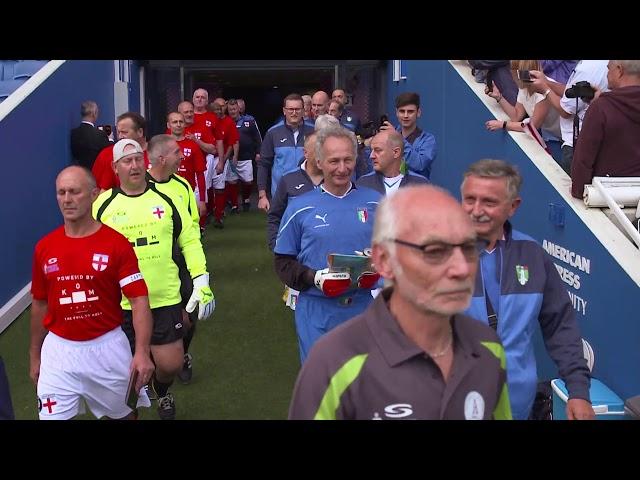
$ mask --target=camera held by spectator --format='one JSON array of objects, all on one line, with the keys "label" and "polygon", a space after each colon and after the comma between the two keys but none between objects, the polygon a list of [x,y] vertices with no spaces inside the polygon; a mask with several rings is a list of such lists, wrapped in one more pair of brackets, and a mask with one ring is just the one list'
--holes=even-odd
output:
[{"label": "camera held by spectator", "polygon": [[579,81],[565,91],[566,98],[580,98],[584,101],[589,101],[593,99],[595,94],[595,89],[591,86],[589,82],[585,81]]},{"label": "camera held by spectator", "polygon": [[370,121],[363,124],[361,128],[361,137],[365,139],[375,136],[378,132],[383,124],[388,121],[388,116],[384,113],[380,118],[378,122]]}]

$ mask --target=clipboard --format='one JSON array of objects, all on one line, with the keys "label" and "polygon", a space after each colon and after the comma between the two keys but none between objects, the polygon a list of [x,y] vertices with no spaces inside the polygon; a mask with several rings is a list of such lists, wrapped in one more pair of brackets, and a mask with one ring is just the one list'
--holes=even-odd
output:
[{"label": "clipboard", "polygon": [[137,382],[138,376],[138,371],[134,370],[131,374],[128,385],[126,395],[126,403],[131,409],[135,410],[137,406],[138,398],[138,390],[136,390],[135,386]]},{"label": "clipboard", "polygon": [[375,270],[372,266],[371,261],[371,257],[360,255],[355,255],[337,254],[333,253],[328,255],[328,264],[330,272],[349,272],[351,279],[350,289],[356,289],[358,278],[365,272],[375,272]]}]

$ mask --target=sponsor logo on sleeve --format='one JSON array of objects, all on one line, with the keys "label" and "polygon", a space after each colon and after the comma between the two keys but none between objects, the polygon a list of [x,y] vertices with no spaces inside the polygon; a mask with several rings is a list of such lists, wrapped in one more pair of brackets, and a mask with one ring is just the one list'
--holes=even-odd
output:
[{"label": "sponsor logo on sleeve", "polygon": [[48,259],[46,265],[44,265],[44,273],[46,274],[54,272],[59,271],[59,266],[57,263],[58,259],[55,257],[53,257]]}]

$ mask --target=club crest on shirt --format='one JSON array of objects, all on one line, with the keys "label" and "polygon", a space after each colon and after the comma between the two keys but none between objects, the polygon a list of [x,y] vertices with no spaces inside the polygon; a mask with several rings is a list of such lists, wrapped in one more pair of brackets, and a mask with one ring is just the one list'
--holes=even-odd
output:
[{"label": "club crest on shirt", "polygon": [[519,283],[523,286],[528,282],[529,277],[528,266],[526,266],[516,265],[515,270],[516,268],[516,275]]},{"label": "club crest on shirt", "polygon": [[367,222],[368,218],[368,211],[366,207],[362,207],[364,208],[358,208],[357,211],[358,218],[360,222],[365,223]]},{"label": "club crest on shirt", "polygon": [[485,403],[483,398],[481,394],[476,391],[470,391],[465,398],[464,407],[464,415],[466,420],[482,420],[484,417]]},{"label": "club crest on shirt", "polygon": [[109,255],[96,253],[93,256],[92,265],[93,269],[99,272],[104,271],[107,267],[109,259]]},{"label": "club crest on shirt", "polygon": [[251,124],[247,121],[246,122],[245,120],[244,125],[247,129],[250,125]]}]

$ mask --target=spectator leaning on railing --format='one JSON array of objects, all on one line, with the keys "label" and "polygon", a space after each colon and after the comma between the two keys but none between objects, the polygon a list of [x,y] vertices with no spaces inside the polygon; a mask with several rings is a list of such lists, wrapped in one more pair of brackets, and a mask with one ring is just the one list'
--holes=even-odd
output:
[{"label": "spectator leaning on railing", "polygon": [[607,78],[610,91],[602,93],[596,86],[594,99],[585,115],[582,129],[575,148],[571,169],[572,187],[572,195],[577,198],[582,198],[585,184],[590,184],[594,176],[608,176],[617,177],[640,176],[640,60],[609,60]]}]

